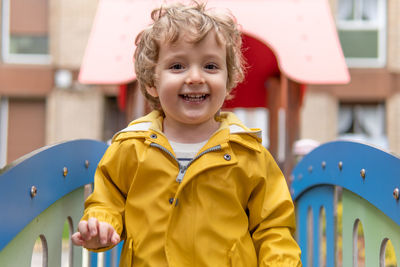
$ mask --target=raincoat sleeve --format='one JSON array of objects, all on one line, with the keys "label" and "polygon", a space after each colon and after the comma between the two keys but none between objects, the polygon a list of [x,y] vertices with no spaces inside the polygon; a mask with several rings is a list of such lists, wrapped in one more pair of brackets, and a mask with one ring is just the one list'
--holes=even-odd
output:
[{"label": "raincoat sleeve", "polygon": [[295,229],[295,225],[294,206],[290,196],[287,184],[282,173],[271,155],[265,150],[266,176],[255,181],[254,189],[248,204],[250,229],[258,257],[258,262],[259,266],[267,267],[268,266],[281,267],[302,266],[300,259],[300,249],[293,237]]},{"label": "raincoat sleeve", "polygon": [[[113,143],[108,149],[99,163],[95,173],[94,184],[94,189],[92,193],[85,202],[85,207],[84,214],[81,220],[87,220],[92,217],[96,218],[100,221],[108,223],[115,229],[117,233],[121,236],[124,228],[123,225],[123,218],[127,188],[127,184],[126,169],[130,167],[126,165],[126,159],[129,154],[125,154],[123,148],[117,143]],[[112,247],[106,247],[101,249],[91,250],[97,252],[104,251]]]}]

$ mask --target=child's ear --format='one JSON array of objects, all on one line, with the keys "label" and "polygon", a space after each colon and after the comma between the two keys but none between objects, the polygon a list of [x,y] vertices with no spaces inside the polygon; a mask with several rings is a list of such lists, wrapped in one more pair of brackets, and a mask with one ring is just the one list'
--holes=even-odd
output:
[{"label": "child's ear", "polygon": [[148,94],[155,98],[158,97],[158,93],[155,87],[147,87],[146,89]]}]

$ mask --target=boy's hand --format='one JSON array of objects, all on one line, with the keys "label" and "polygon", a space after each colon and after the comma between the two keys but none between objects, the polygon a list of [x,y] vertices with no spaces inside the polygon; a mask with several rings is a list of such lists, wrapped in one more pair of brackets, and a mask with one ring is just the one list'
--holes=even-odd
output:
[{"label": "boy's hand", "polygon": [[83,246],[90,249],[96,249],[110,246],[118,244],[120,241],[120,237],[115,230],[110,224],[104,222],[100,222],[95,218],[89,218],[89,221],[80,221],[78,225],[78,232],[74,233],[71,237],[73,244],[79,246]]}]

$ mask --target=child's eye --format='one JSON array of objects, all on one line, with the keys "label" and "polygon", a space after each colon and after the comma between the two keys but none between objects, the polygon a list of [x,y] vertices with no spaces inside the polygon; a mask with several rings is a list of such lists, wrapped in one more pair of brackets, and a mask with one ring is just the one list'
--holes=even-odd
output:
[{"label": "child's eye", "polygon": [[174,70],[180,70],[184,68],[182,64],[178,63],[176,63],[172,65],[169,67],[169,69]]},{"label": "child's eye", "polygon": [[206,69],[211,70],[217,70],[218,69],[218,65],[213,63],[208,63],[210,64],[206,64],[205,67]]}]

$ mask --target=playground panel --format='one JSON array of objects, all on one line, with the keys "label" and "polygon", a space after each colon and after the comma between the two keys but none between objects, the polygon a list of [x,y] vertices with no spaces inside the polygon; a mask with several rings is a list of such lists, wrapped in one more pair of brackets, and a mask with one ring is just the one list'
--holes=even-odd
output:
[{"label": "playground panel", "polygon": [[[318,147],[299,162],[293,173],[292,194],[296,202],[299,243],[302,249],[303,266],[357,266],[357,226],[360,221],[364,231],[365,253],[365,266],[384,266],[385,250],[388,239],[392,242],[397,258],[400,254],[400,203],[397,195],[400,184],[400,159],[390,154],[368,146],[350,142],[331,142]],[[65,221],[69,222],[70,229],[74,230],[83,210],[84,186],[93,182],[93,177],[96,166],[107,146],[103,143],[90,140],[77,140],[42,149],[24,157],[14,164],[1,171],[0,180],[0,187],[7,190],[2,194],[0,204],[3,214],[0,224],[0,261],[2,266],[31,266],[33,246],[38,237],[41,237],[44,248],[43,266],[59,266],[61,262],[62,231]],[[70,246],[69,255],[70,266],[96,266],[102,262],[103,266],[118,266],[121,244],[112,250],[105,253],[90,253],[83,257],[81,248]],[[338,215],[342,216],[341,233],[337,229]],[[342,238],[342,247],[338,249],[337,242],[338,238]],[[342,214],[337,213],[339,202],[342,207]],[[82,258],[87,259],[83,264]]]},{"label": "playground panel", "polygon": [[[388,240],[390,240],[394,248],[395,257],[400,258],[400,205],[398,193],[400,186],[400,159],[395,156],[370,146],[352,142],[338,141],[325,144],[317,148],[303,158],[293,171],[292,196],[296,203],[298,234],[298,238],[302,251],[302,261],[304,266],[358,266],[359,260],[366,261],[364,266],[369,267],[385,266],[385,253]],[[363,242],[365,246],[365,256],[360,257],[358,244],[359,226],[361,222],[363,230]],[[326,210],[325,214],[321,213],[322,209]],[[322,242],[326,243],[325,247],[321,245]],[[323,219],[325,225],[320,224]],[[340,213],[338,206],[342,208]]]},{"label": "playground panel", "polygon": [[[2,191],[0,202],[0,208],[2,212],[2,217],[0,221],[0,262],[2,267],[18,267],[31,266],[32,253],[36,240],[40,238],[43,248],[43,266],[61,266],[62,235],[65,222],[67,221],[71,232],[77,227],[77,223],[82,215],[84,198],[84,186],[93,183],[94,173],[98,163],[107,148],[105,143],[92,140],[76,140],[40,149],[21,158],[0,171],[0,187]],[[68,254],[70,266],[82,266],[82,248],[74,247],[70,244]]]}]

